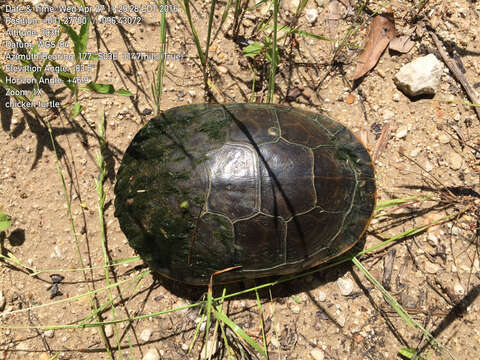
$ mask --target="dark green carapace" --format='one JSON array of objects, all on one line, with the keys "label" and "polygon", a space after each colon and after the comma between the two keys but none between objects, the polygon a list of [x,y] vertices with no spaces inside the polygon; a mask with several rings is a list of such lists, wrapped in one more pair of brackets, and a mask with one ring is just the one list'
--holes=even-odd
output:
[{"label": "dark green carapace", "polygon": [[352,247],[363,234],[371,218],[375,203],[374,171],[368,152],[346,127],[322,115],[281,106],[262,104],[230,104],[226,105],[200,104],[174,108],[151,120],[135,137],[126,151],[117,175],[115,190],[115,214],[131,245],[155,272],[185,283],[198,285],[207,284],[212,273],[233,266],[240,267],[216,276],[215,283],[235,282],[242,279],[299,272],[338,256]]}]

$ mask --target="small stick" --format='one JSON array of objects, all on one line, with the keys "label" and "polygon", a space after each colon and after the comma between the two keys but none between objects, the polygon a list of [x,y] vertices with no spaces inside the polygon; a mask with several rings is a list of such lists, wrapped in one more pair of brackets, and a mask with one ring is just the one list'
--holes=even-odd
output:
[{"label": "small stick", "polygon": [[[452,73],[456,79],[461,84],[470,100],[474,104],[480,104],[475,91],[468,82],[464,75],[459,68],[455,61],[451,58],[449,56],[443,47],[442,42],[438,38],[435,33],[431,32],[430,33],[441,56],[443,60]],[[480,121],[480,106],[474,106],[474,109]]]},{"label": "small stick", "polygon": [[387,144],[390,137],[390,127],[388,123],[385,123],[382,128],[382,131],[380,136],[376,143],[375,148],[372,155],[372,162],[375,163],[375,161],[379,158],[381,154],[385,149]]}]

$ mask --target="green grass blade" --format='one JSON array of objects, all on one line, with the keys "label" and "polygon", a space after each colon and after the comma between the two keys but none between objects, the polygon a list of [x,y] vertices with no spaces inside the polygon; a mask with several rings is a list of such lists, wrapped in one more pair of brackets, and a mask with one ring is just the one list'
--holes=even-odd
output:
[{"label": "green grass blade", "polygon": [[268,353],[266,336],[265,329],[265,325],[263,311],[262,306],[259,295],[258,290],[255,291],[257,305],[259,312],[259,317],[260,325],[262,333],[262,337],[264,348],[265,353],[268,360]]},{"label": "green grass blade", "polygon": [[273,102],[273,97],[275,89],[275,77],[277,66],[277,55],[278,51],[277,46],[277,32],[278,20],[279,4],[279,0],[272,0],[274,5],[273,16],[273,31],[272,36],[271,59],[268,91],[267,100],[268,104]]},{"label": "green grass blade", "polygon": [[419,329],[434,349],[441,350],[446,350],[452,360],[453,358],[446,348],[442,345],[419,323],[409,315],[407,311],[403,308],[389,292],[373,277],[358,259],[355,257],[351,260],[367,278],[382,294],[384,298],[397,313],[410,327]]},{"label": "green grass blade", "polygon": [[296,16],[300,16],[300,14],[301,14],[308,3],[309,0],[300,0],[300,1],[297,7],[296,12]]},{"label": "green grass blade", "polygon": [[377,201],[375,209],[376,213],[377,212],[386,208],[405,204],[411,202],[421,202],[432,199],[434,196],[432,195],[430,196],[412,196],[396,199],[385,200],[381,201]]},{"label": "green grass blade", "polygon": [[211,324],[211,317],[213,306],[213,297],[211,291],[207,292],[206,313],[206,317],[205,338],[205,353],[204,358],[208,358],[209,342],[209,332]]},{"label": "green grass blade", "polygon": [[207,37],[205,52],[205,57],[204,72],[204,76],[206,76],[205,72],[206,72],[208,65],[208,56],[211,40],[212,29],[214,16],[215,12],[215,8],[217,1],[215,0],[211,0],[211,4],[210,9],[208,22]]},{"label": "green grass blade", "polygon": [[228,0],[224,10],[222,16],[219,26],[213,38],[214,39],[216,39],[217,38],[220,31],[221,31],[224,24],[227,18],[229,10],[231,6],[232,0]]},{"label": "green grass blade", "polygon": [[[158,63],[158,70],[157,68],[155,87],[152,87],[153,96],[155,100],[156,110],[156,114],[159,115],[161,110],[161,104],[163,89],[163,82],[166,66],[166,60],[164,56],[160,56]],[[161,54],[165,54],[167,50],[167,27],[166,12],[162,10],[160,20],[161,21],[160,28],[160,48]],[[161,0],[163,1],[158,1],[157,6],[160,9],[162,5],[165,6],[167,5],[167,0]]]},{"label": "green grass blade", "polygon": [[193,24],[190,8],[189,0],[184,0],[183,3],[183,10],[184,10],[188,20],[193,37],[197,50],[202,66],[205,67],[206,65],[205,55],[203,53],[198,35],[195,28]]},{"label": "green grass blade", "polygon": [[253,348],[263,356],[267,356],[265,350],[258,344],[242,329],[228,317],[225,313],[214,310],[214,314],[217,320],[224,322],[236,335],[244,340]]}]

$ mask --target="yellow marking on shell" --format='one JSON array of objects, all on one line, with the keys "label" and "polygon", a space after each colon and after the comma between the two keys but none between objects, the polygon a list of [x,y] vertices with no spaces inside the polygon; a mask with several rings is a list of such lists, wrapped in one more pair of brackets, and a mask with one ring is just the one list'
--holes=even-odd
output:
[{"label": "yellow marking on shell", "polygon": [[278,136],[279,134],[278,128],[274,127],[269,127],[267,131],[269,135],[274,136]]}]

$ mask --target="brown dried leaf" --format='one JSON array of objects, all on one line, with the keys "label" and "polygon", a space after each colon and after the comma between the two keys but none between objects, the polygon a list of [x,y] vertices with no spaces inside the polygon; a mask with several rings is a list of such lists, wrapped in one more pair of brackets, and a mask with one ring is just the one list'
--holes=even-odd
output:
[{"label": "brown dried leaf", "polygon": [[390,41],[394,37],[395,31],[393,12],[390,6],[385,13],[375,16],[370,24],[366,43],[362,52],[358,58],[355,72],[351,79],[355,80],[363,76],[376,65],[380,56],[388,45]]},{"label": "brown dried leaf", "polygon": [[409,35],[402,35],[404,36],[395,37],[389,44],[389,49],[396,51],[400,53],[408,53],[413,47],[415,43],[411,40]]}]

